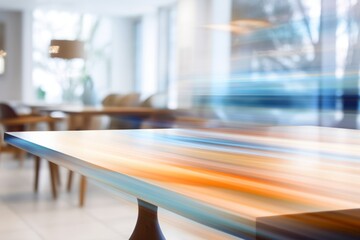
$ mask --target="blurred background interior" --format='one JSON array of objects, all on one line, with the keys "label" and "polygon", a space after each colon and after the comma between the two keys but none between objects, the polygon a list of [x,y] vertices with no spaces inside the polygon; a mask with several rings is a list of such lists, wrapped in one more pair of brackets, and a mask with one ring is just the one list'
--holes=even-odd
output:
[{"label": "blurred background interior", "polygon": [[[0,47],[2,51],[0,65],[0,101],[58,103],[64,101],[99,104],[108,94],[121,94],[138,93],[140,97],[139,103],[155,93],[164,95],[162,106],[171,108],[192,109],[192,113],[217,119],[230,123],[243,122],[266,124],[308,124],[357,128],[359,53],[359,3],[355,0],[335,1],[292,0],[280,1],[205,0],[187,1],[162,0],[140,1],[79,1],[71,2],[63,0],[51,1],[11,1],[1,0],[0,5]],[[72,58],[51,57],[49,53],[50,42],[57,39],[83,41],[84,53]],[[95,90],[88,94],[92,84]]]},{"label": "blurred background interior", "polygon": [[[258,125],[313,125],[358,129],[360,48],[360,0],[134,0],[101,0],[0,0],[0,102],[9,104],[19,114],[30,113],[25,104],[59,104],[103,106],[135,106],[171,109],[176,110],[169,116],[163,116],[143,122],[120,123],[102,117],[92,121],[92,129],[168,127],[215,127],[236,128]],[[0,162],[0,221],[14,221],[10,224],[0,225],[0,239],[11,239],[24,234],[30,239],[49,239],[74,237],[73,231],[91,229],[82,239],[127,239],[132,230],[121,229],[119,222],[127,222],[121,213],[137,206],[126,202],[124,208],[119,207],[116,201],[90,184],[86,207],[77,209],[76,191],[71,195],[62,194],[57,202],[52,201],[50,191],[42,190],[35,197],[29,184],[24,184],[32,181],[32,172],[33,161],[25,161],[20,169],[11,153],[3,153]],[[182,218],[182,224],[172,224],[175,217],[165,214],[169,227],[163,227],[165,234],[172,235],[171,239],[223,239],[228,237],[203,227],[195,227]],[[42,188],[50,188],[47,178],[47,168],[43,167],[40,184]],[[58,129],[66,129],[66,122],[61,122]],[[60,52],[63,43],[68,52]]]}]

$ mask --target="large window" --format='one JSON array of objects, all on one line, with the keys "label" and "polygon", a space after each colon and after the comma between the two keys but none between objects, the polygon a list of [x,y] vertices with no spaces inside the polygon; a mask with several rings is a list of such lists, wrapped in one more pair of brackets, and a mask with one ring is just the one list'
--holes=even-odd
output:
[{"label": "large window", "polygon": [[360,29],[359,0],[255,0],[251,1],[235,0],[191,1],[185,0],[180,2],[179,20],[182,24],[180,35],[180,47],[179,98],[184,107],[194,107],[200,110],[207,109],[222,119],[237,122],[276,124],[307,124],[331,126],[357,127],[355,122],[359,105]]},{"label": "large window", "polygon": [[[102,95],[108,91],[110,81],[112,36],[112,19],[88,14],[81,14],[57,11],[47,11],[38,9],[34,11],[33,16],[34,20],[33,27],[33,58],[34,62],[33,71],[33,83],[36,89],[38,100],[44,100],[48,102],[58,102],[62,100],[62,92],[67,84],[72,80],[72,86],[78,102],[83,90],[82,83],[85,76],[90,76],[94,82],[97,94]],[[86,58],[82,59],[66,60],[49,58],[49,49],[50,39],[83,40],[86,44]]]}]

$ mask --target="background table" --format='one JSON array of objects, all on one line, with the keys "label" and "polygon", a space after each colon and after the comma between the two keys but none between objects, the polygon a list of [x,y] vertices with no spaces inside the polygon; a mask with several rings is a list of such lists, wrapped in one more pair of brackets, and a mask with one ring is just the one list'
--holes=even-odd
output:
[{"label": "background table", "polygon": [[159,206],[209,226],[239,237],[250,239],[292,238],[299,239],[310,237],[314,239],[353,239],[360,236],[360,218],[359,214],[360,202],[360,132],[352,130],[311,127],[283,127],[244,131],[224,130],[188,130],[184,129],[84,131],[7,133],[5,137],[7,142],[106,184],[110,188],[130,194],[139,199],[139,220],[131,239],[144,237],[158,239],[162,237],[156,218],[156,207]]},{"label": "background table", "polygon": [[[109,116],[128,117],[136,117],[142,119],[149,118],[157,114],[162,114],[172,111],[169,109],[160,109],[144,107],[115,107],[93,106],[80,106],[58,105],[29,105],[33,112],[43,112],[48,113],[57,112],[61,112],[69,116],[68,130],[85,130],[90,129],[91,117],[103,115]],[[76,119],[80,117],[80,124],[76,124]]]}]

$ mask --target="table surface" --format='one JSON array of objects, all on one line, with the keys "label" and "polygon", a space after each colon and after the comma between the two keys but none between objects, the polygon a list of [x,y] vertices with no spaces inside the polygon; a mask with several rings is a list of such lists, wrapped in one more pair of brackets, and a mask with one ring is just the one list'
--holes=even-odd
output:
[{"label": "table surface", "polygon": [[59,132],[28,132],[6,133],[5,140],[10,143],[49,160],[100,181],[114,188],[204,224],[232,234],[239,231],[245,236],[254,235],[256,218],[277,215],[360,208],[360,131],[352,130],[304,126],[302,127],[279,127],[245,130],[201,130],[179,129],[135,130],[71,131]]}]

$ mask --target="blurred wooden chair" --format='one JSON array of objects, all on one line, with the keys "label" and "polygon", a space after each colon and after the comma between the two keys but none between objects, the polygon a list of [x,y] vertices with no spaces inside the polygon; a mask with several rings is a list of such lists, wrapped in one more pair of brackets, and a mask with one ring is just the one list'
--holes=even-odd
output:
[{"label": "blurred wooden chair", "polygon": [[145,107],[161,109],[167,109],[168,107],[168,96],[166,93],[160,92],[151,95],[144,100],[140,105],[141,107]]},{"label": "blurred wooden chair", "polygon": [[[173,112],[174,111],[161,111],[149,118],[142,121],[141,126],[142,129],[161,128],[171,128],[173,125],[175,120],[175,116]],[[168,95],[165,93],[160,92],[152,95],[147,98],[142,102],[140,106],[143,107],[153,108],[160,109],[164,109],[164,110],[168,109]]]},{"label": "blurred wooden chair", "polygon": [[[108,106],[113,107],[139,107],[141,103],[140,98],[141,97],[139,93],[133,92],[134,93],[129,93],[124,95],[118,94],[110,94],[104,98],[103,102],[102,100],[102,105],[106,107]],[[114,117],[110,117],[110,122],[108,127],[106,128],[111,129],[130,129],[139,128],[140,123],[138,119],[137,118],[129,117],[124,117],[112,116]]]},{"label": "blurred wooden chair", "polygon": [[[60,119],[53,118],[49,116],[33,115],[20,115],[9,105],[5,103],[0,103],[0,124],[4,132],[6,131],[10,132],[19,131],[31,130],[35,130],[36,125],[40,123],[44,123],[48,125],[48,130],[55,130],[55,123]],[[8,145],[3,142],[3,132],[1,132],[0,151],[0,156],[2,152],[11,152],[15,153],[16,158],[20,158],[20,164],[22,165],[26,153],[20,149]],[[49,161],[49,165],[51,180],[52,194],[55,199],[57,196],[56,185],[60,183],[60,179],[58,166],[50,162]],[[35,155],[35,172],[34,191],[37,192],[39,183],[40,164],[41,158]]]}]

